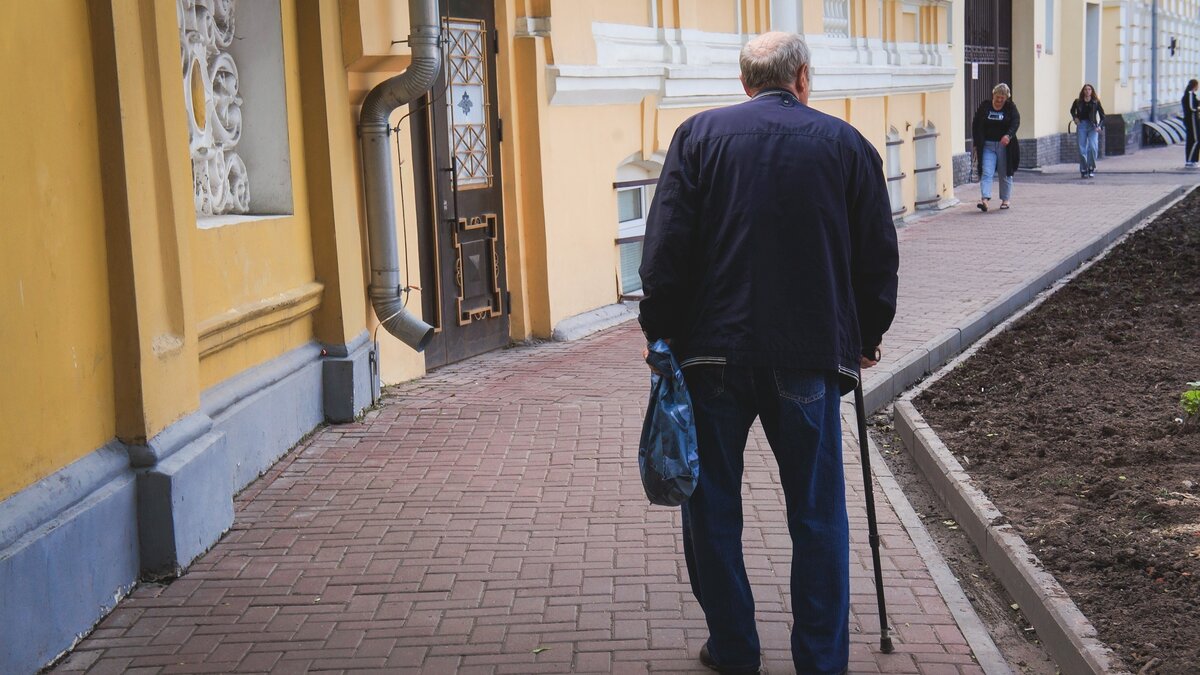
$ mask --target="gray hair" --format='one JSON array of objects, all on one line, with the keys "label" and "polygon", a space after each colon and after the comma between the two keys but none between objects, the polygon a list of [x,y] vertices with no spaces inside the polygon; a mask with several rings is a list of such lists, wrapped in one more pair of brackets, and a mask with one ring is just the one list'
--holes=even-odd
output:
[{"label": "gray hair", "polygon": [[810,52],[802,36],[792,33],[773,31],[759,35],[748,42],[741,50],[739,60],[741,74],[746,87],[752,90],[789,85],[794,82],[800,69],[810,63]]},{"label": "gray hair", "polygon": [[994,96],[998,94],[1002,95],[1007,98],[1011,98],[1011,90],[1009,86],[1005,83],[998,83],[992,90],[992,95]]}]

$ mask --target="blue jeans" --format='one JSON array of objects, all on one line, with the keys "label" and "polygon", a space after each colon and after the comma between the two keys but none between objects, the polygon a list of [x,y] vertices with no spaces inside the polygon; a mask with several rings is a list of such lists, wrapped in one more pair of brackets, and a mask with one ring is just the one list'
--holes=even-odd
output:
[{"label": "blue jeans", "polygon": [[754,618],[754,602],[744,563],[742,548],[743,513],[741,495],[744,449],[752,422],[759,418],[778,465],[792,543],[791,596],[794,625],[790,640],[797,673],[840,673],[847,667],[849,654],[849,538],[843,474],[838,379],[834,373],[724,365],[693,365],[684,369],[695,412],[701,470],[697,489],[683,507],[683,543],[692,590],[704,611],[710,635],[707,647],[714,661],[727,667],[759,664],[760,645]]},{"label": "blue jeans", "polygon": [[1086,174],[1094,172],[1098,153],[1098,130],[1096,124],[1085,121],[1079,121],[1077,128],[1077,139],[1080,156],[1079,167],[1081,174]]},{"label": "blue jeans", "polygon": [[1000,179],[1000,199],[1007,202],[1012,194],[1013,178],[1007,175],[1007,167],[1006,148],[997,141],[985,141],[980,162],[981,166],[981,178],[980,185],[982,198],[991,199],[993,181],[998,172]]}]

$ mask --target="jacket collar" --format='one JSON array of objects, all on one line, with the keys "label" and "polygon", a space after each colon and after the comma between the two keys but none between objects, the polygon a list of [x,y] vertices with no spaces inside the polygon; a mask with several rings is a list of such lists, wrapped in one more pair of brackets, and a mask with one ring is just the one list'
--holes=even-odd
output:
[{"label": "jacket collar", "polygon": [[789,91],[785,89],[777,87],[769,87],[761,90],[752,97],[751,100],[757,100],[769,96],[782,96],[795,101],[795,96]]}]

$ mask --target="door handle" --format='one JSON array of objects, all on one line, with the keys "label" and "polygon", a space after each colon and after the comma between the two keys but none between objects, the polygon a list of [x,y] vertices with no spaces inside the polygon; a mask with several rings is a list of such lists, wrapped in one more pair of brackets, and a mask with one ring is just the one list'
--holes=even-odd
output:
[{"label": "door handle", "polygon": [[457,223],[459,219],[458,184],[457,171],[457,158],[451,155],[451,167],[440,170],[450,173],[451,186],[453,203],[453,222]]}]

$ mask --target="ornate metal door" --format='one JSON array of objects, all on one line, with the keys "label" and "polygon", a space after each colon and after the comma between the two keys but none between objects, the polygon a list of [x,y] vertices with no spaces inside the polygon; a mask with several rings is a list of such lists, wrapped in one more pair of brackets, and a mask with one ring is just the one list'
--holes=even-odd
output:
[{"label": "ornate metal door", "polygon": [[1012,0],[966,0],[964,53],[966,134],[969,142],[972,133],[971,124],[975,111],[981,102],[990,98],[992,87],[1002,82],[1012,85]]},{"label": "ornate metal door", "polygon": [[443,71],[430,94],[420,102],[413,129],[414,148],[418,148],[415,176],[426,176],[430,189],[418,190],[418,212],[424,225],[421,229],[423,318],[437,329],[437,335],[426,350],[426,367],[433,368],[507,345],[509,340],[508,301],[506,290],[499,144],[502,138],[496,102],[496,39],[494,31],[494,6],[490,0],[443,0]]}]

